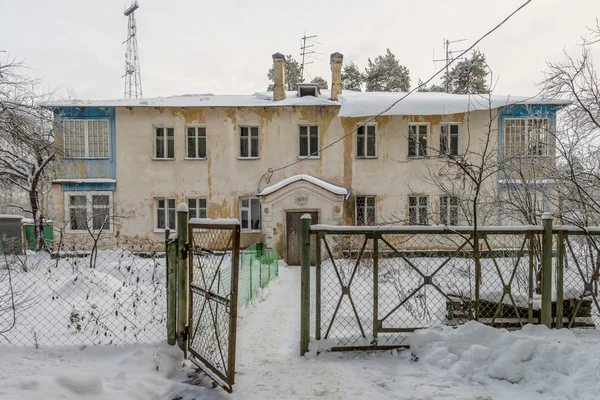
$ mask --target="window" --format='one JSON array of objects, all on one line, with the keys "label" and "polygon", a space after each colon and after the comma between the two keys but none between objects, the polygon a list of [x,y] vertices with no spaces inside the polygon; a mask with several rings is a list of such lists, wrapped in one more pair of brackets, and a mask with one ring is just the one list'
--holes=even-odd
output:
[{"label": "window", "polygon": [[64,152],[66,158],[109,158],[109,145],[108,120],[103,120],[65,119],[63,122],[63,130]]},{"label": "window", "polygon": [[356,206],[356,225],[362,226],[367,225],[375,225],[375,212],[376,196],[357,196],[355,204]]},{"label": "window", "polygon": [[241,230],[249,231],[258,230],[260,229],[260,202],[258,198],[240,198],[240,212]]},{"label": "window", "polygon": [[357,128],[357,158],[363,158],[376,157],[376,125],[365,125]]},{"label": "window", "polygon": [[155,127],[155,159],[174,159],[174,127]]},{"label": "window", "polygon": [[440,224],[454,226],[458,225],[458,198],[449,196],[440,196]]},{"label": "window", "polygon": [[508,118],[504,120],[504,131],[505,143],[504,154],[507,156],[543,156],[548,155],[548,132],[549,126],[547,118]]},{"label": "window", "polygon": [[156,223],[157,221],[156,228],[159,229],[166,229],[168,228],[172,230],[176,229],[176,216],[175,199],[156,199],[156,209],[157,215]]},{"label": "window", "polygon": [[112,192],[94,192],[82,193],[80,192],[76,194],[67,194],[69,231],[88,231],[90,224],[93,231],[105,230],[111,231],[111,214]]},{"label": "window", "polygon": [[428,225],[428,196],[409,196],[409,225]]},{"label": "window", "polygon": [[240,158],[259,158],[258,128],[258,127],[240,127]]},{"label": "window", "polygon": [[299,155],[302,157],[307,156],[315,157],[319,157],[318,151],[319,149],[319,137],[318,139],[319,127],[316,125],[301,125],[299,128],[299,138],[300,144],[299,148],[300,150]]},{"label": "window", "polygon": [[189,218],[207,218],[207,200],[204,198],[199,198],[195,199],[188,199]]},{"label": "window", "polygon": [[458,148],[459,126],[458,124],[442,124],[440,134],[440,154],[458,155]]},{"label": "window", "polygon": [[410,157],[421,157],[427,155],[428,137],[428,132],[429,126],[426,124],[409,124],[409,129],[408,144],[409,148],[408,155]]},{"label": "window", "polygon": [[206,159],[206,128],[202,126],[186,126],[187,136],[187,152],[186,157],[190,159]]}]

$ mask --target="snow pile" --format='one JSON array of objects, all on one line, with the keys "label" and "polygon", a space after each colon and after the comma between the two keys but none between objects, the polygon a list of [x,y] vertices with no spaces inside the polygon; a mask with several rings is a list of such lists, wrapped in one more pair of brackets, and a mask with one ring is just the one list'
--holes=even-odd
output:
[{"label": "snow pile", "polygon": [[151,345],[130,345],[117,347],[105,346],[94,347],[30,348],[3,348],[0,366],[0,397],[4,400],[41,399],[169,399],[176,398],[181,393],[189,393],[190,396],[178,398],[205,398],[208,391],[206,384],[202,386],[191,386],[187,383],[189,374],[193,371],[192,363],[184,360],[182,351],[177,347],[163,343],[157,346]]},{"label": "snow pile", "polygon": [[600,352],[597,346],[589,346],[579,337],[569,330],[551,330],[544,326],[527,325],[520,331],[511,332],[486,326],[476,322],[470,322],[455,329],[448,327],[434,328],[415,332],[407,339],[414,359],[425,368],[434,366],[444,370],[444,380],[451,382],[489,385],[499,381],[505,381],[541,395],[545,399],[597,399],[600,392]]}]

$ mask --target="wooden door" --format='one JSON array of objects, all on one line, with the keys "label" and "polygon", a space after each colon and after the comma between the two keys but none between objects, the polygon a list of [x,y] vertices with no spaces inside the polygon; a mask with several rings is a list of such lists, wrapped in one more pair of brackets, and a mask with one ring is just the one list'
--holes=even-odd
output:
[{"label": "wooden door", "polygon": [[[286,212],[286,239],[287,243],[286,256],[286,261],[288,265],[300,265],[301,261],[301,248],[300,244],[301,238],[301,216],[305,214],[311,215],[311,224],[318,224],[318,212]],[[311,265],[316,265],[316,244],[314,235],[311,235]]]}]

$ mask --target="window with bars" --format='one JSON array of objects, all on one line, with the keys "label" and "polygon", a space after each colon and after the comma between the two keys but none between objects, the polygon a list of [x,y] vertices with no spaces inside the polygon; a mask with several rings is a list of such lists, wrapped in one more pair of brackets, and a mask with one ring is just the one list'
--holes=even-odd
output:
[{"label": "window with bars", "polygon": [[544,156],[548,155],[548,143],[549,137],[548,132],[549,126],[549,122],[547,118],[506,118],[504,121],[504,152],[505,156]]},{"label": "window with bars", "polygon": [[155,159],[174,159],[174,127],[155,127]]},{"label": "window with bars", "polygon": [[108,120],[102,119],[63,119],[63,134],[64,152],[65,158],[109,158],[109,127]]},{"label": "window with bars", "polygon": [[428,196],[409,196],[409,225],[428,225]]},{"label": "window with bars", "polygon": [[427,155],[427,151],[429,131],[429,124],[409,124],[408,129],[409,129],[408,140],[408,157],[422,157]]},{"label": "window with bars", "polygon": [[240,214],[241,230],[244,231],[254,231],[260,229],[260,200],[257,198],[240,198],[240,205],[239,210]]},{"label": "window with bars", "polygon": [[316,125],[299,125],[299,156],[304,157],[309,157],[307,156],[318,158],[319,156],[318,149],[319,151],[319,127]]},{"label": "window with bars", "polygon": [[376,196],[356,196],[355,201],[356,225],[361,226],[366,226],[375,225],[376,205]]},{"label": "window with bars", "polygon": [[112,192],[90,192],[88,193],[68,194],[68,218],[70,231],[87,231],[91,224],[92,231],[107,230],[111,230],[111,218]]},{"label": "window with bars", "polygon": [[163,198],[159,199],[156,199],[156,229],[167,229],[174,230],[176,227],[176,203],[175,199],[171,198]]},{"label": "window with bars", "polygon": [[458,155],[459,124],[442,124],[440,127],[440,154]]},{"label": "window with bars", "polygon": [[240,128],[240,158],[259,158],[259,143],[258,139],[259,132],[258,127],[252,127],[244,126]]},{"label": "window with bars", "polygon": [[458,202],[458,198],[444,195],[440,197],[440,210],[439,214],[440,218],[439,224],[454,226],[458,225],[458,213],[459,209]]},{"label": "window with bars", "polygon": [[207,200],[204,198],[192,198],[188,200],[189,218],[207,218]]},{"label": "window with bars", "polygon": [[186,144],[187,148],[186,158],[190,159],[206,159],[206,128],[203,126],[186,126],[187,138]]},{"label": "window with bars", "polygon": [[376,133],[377,127],[373,124],[362,126],[357,128],[357,147],[356,158],[374,158],[377,156],[376,151]]}]

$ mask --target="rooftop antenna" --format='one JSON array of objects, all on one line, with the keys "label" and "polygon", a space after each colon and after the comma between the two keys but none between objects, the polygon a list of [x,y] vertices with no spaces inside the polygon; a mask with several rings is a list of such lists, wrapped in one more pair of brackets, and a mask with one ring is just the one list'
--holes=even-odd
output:
[{"label": "rooftop antenna", "polygon": [[135,12],[139,7],[138,1],[137,0],[132,3],[132,5],[124,11],[124,15],[128,17],[128,31],[127,38],[123,43],[127,43],[127,50],[125,54],[125,73],[123,77],[125,77],[125,82],[124,97],[127,99],[142,97],[142,87],[137,42]]},{"label": "rooftop antenna", "polygon": [[[301,77],[301,82],[304,82],[304,77],[305,65],[312,64],[314,61],[307,61],[312,58],[314,54],[319,54],[314,48],[316,44],[322,44],[314,40],[318,35],[313,35],[307,36],[305,31],[303,36],[301,39],[302,43],[300,56],[301,55],[302,59],[300,67]],[[308,40],[309,44],[306,44]]]},{"label": "rooftop antenna", "polygon": [[[443,61],[445,62],[446,72],[446,77],[448,77],[449,71],[449,64],[453,59],[453,53],[463,52],[465,49],[459,50],[450,50],[450,45],[454,43],[462,42],[468,39],[462,39],[451,41],[447,39],[444,39],[445,55],[445,59],[435,59],[435,54],[433,61],[434,63],[438,62]],[[449,81],[450,80],[446,79],[446,85],[445,90],[447,94],[449,91]]]}]

